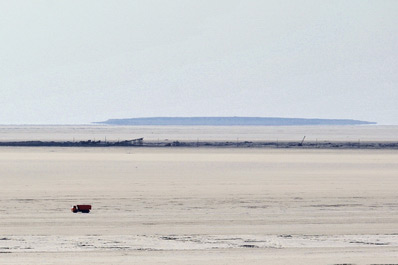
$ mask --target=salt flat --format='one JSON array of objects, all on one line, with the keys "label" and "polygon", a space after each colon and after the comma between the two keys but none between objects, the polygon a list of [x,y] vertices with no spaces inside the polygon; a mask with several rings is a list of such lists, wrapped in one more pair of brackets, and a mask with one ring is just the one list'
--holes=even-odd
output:
[{"label": "salt flat", "polygon": [[124,140],[144,137],[144,141],[163,141],[167,140],[172,141],[235,141],[238,139],[241,141],[301,141],[304,135],[308,141],[369,141],[398,141],[398,126],[383,126],[379,125],[361,126],[120,126],[98,125],[28,125],[24,126],[18,125],[0,125],[0,141],[23,141],[30,140],[57,141],[106,140],[111,141]]},{"label": "salt flat", "polygon": [[[200,149],[162,148],[12,148],[2,147],[0,151],[0,264],[103,264],[240,264],[244,262],[252,264],[339,264],[343,263],[364,264],[398,263],[398,197],[397,192],[398,152],[391,150],[336,150],[226,149],[206,148]],[[93,209],[90,214],[74,214],[69,211],[73,204],[92,203]]]}]

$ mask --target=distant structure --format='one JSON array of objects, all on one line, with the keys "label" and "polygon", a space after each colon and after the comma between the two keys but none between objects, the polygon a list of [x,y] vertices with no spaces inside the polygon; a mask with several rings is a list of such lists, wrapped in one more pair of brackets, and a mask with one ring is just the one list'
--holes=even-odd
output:
[{"label": "distant structure", "polygon": [[376,124],[376,122],[372,122],[347,119],[314,119],[292,118],[283,118],[261,117],[153,117],[151,118],[142,118],[120,119],[111,119],[101,122],[94,122],[98,124],[117,125],[166,125],[200,126],[294,126],[317,125],[363,125]]},{"label": "distant structure", "polygon": [[145,138],[135,138],[137,139],[127,140],[123,141],[123,143],[128,143],[132,145],[143,145],[143,139]]}]

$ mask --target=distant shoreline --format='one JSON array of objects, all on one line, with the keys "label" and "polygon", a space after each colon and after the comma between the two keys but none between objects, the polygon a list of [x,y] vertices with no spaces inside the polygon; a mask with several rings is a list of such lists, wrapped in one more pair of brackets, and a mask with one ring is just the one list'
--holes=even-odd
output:
[{"label": "distant shoreline", "polygon": [[165,126],[307,126],[312,125],[316,126],[325,125],[365,125],[376,124],[376,122],[372,122],[348,119],[317,119],[295,118],[264,117],[263,117],[151,117],[147,118],[112,119],[100,122],[94,122],[94,124],[115,125],[119,125],[140,126],[144,125]]},{"label": "distant shoreline", "polygon": [[144,141],[142,137],[138,139],[118,141],[93,141],[91,140],[85,141],[6,141],[0,142],[0,147],[86,147],[90,148],[105,147],[114,147],[167,148],[245,148],[284,149],[394,149],[398,150],[398,142],[386,141],[318,141],[264,141],[181,141]]}]

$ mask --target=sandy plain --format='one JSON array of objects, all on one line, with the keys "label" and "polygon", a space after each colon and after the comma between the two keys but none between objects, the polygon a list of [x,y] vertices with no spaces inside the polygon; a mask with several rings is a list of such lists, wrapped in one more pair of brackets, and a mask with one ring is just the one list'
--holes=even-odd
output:
[{"label": "sandy plain", "polygon": [[[0,264],[243,264],[398,264],[398,152],[394,150],[313,150],[217,148],[48,148],[1,147],[0,155]],[[70,212],[71,205],[88,202],[94,206],[91,214],[74,214]],[[228,137],[253,135],[253,127],[230,133]],[[36,134],[42,141],[55,136],[45,128]],[[391,141],[395,132],[386,130],[384,135]],[[291,135],[295,134],[294,128],[279,128]],[[365,130],[362,137],[377,137],[377,133],[372,134]],[[20,138],[29,139],[33,136],[21,133]],[[171,133],[177,134],[173,128],[163,128]],[[193,131],[186,138],[198,137]],[[57,132],[64,137],[65,127]]]},{"label": "sandy plain", "polygon": [[301,141],[304,135],[308,141],[378,141],[398,141],[398,126],[383,126],[379,125],[361,126],[134,126],[79,125],[73,126],[70,125],[58,126],[47,125],[45,126],[37,125],[28,125],[24,126],[16,125],[0,125],[0,141],[24,141],[28,140],[59,141],[103,140],[111,141],[124,140],[144,137],[144,141],[148,140],[151,141],[198,141],[235,141],[239,138],[239,141]]}]

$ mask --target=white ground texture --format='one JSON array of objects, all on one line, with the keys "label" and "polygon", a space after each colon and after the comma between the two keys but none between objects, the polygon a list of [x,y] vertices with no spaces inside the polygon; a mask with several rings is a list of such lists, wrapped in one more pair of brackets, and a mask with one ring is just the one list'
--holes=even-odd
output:
[{"label": "white ground texture", "polygon": [[[393,150],[332,150],[226,149],[206,148],[200,149],[158,148],[21,148],[1,147],[0,155],[0,264],[245,264],[398,264],[398,152]],[[72,213],[69,208],[76,204],[92,204],[93,208],[90,214]]]}]

